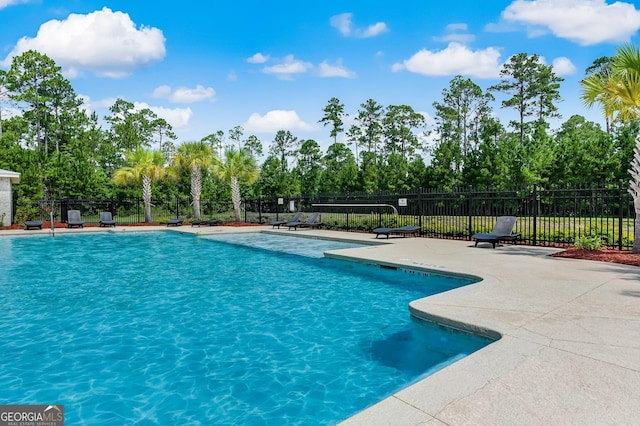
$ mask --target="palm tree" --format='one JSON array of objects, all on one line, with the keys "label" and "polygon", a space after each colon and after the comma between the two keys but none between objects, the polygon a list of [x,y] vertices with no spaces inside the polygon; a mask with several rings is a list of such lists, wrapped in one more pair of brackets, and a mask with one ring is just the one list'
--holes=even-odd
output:
[{"label": "palm tree", "polygon": [[[591,76],[582,81],[583,91],[582,98],[587,106],[592,106],[594,102],[599,102],[608,117],[612,117],[615,111],[618,120],[627,121],[640,119],[640,49],[636,45],[628,43],[616,49],[616,55],[611,58],[610,73],[602,74],[598,77]],[[633,197],[636,217],[634,231],[633,253],[640,253],[640,133],[636,138],[636,146],[634,152],[634,157],[629,172],[631,176],[630,186],[628,190]]]},{"label": "palm tree", "polygon": [[259,172],[255,159],[244,150],[236,151],[238,150],[230,149],[225,152],[224,159],[224,163],[218,161],[215,165],[215,173],[224,181],[230,183],[232,195],[232,200],[234,208],[235,220],[241,221],[240,208],[241,199],[240,188],[240,181],[244,181],[248,183],[253,183],[258,178]]},{"label": "palm tree", "polygon": [[173,159],[173,165],[177,170],[188,169],[191,173],[191,188],[190,193],[192,197],[193,213],[195,219],[201,218],[200,207],[200,200],[202,188],[202,174],[204,169],[208,169],[212,166],[213,160],[213,152],[210,146],[202,140],[198,142],[191,142],[185,143],[179,147]]},{"label": "palm tree", "polygon": [[165,167],[165,156],[159,151],[152,151],[139,148],[125,153],[125,160],[128,165],[120,168],[114,172],[113,179],[116,184],[121,186],[128,185],[132,183],[142,183],[143,195],[143,200],[145,208],[145,222],[151,222],[151,184],[153,180],[159,180],[165,177],[167,170]]}]

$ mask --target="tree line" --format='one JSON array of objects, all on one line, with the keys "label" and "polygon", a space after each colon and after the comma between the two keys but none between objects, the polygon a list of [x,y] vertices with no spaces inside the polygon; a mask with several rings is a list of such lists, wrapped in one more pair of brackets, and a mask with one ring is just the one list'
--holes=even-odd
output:
[{"label": "tree line", "polygon": [[[314,139],[300,139],[287,130],[279,130],[267,144],[254,135],[246,135],[241,125],[226,131],[217,130],[198,141],[178,141],[171,125],[147,108],[138,110],[129,100],[116,99],[102,125],[97,114],[84,111],[80,97],[52,59],[34,50],[15,57],[8,71],[0,70],[0,167],[22,173],[22,183],[14,188],[17,198],[34,199],[86,198],[160,198],[189,197],[194,205],[194,214],[201,198],[234,199],[243,196],[282,196],[356,192],[397,191],[419,188],[489,187],[504,188],[538,184],[560,186],[604,183],[619,179],[628,180],[639,124],[635,117],[623,120],[606,113],[607,128],[574,114],[553,129],[550,122],[559,122],[560,78],[535,55],[523,53],[511,57],[501,70],[499,83],[485,90],[469,78],[456,75],[433,103],[433,123],[428,124],[425,116],[407,105],[383,105],[372,99],[365,100],[351,119],[338,97],[329,98],[317,121],[326,127],[332,142],[324,152]],[[610,58],[599,58],[585,73],[585,81],[602,76]],[[498,118],[502,110],[516,118],[505,123]],[[20,112],[6,117],[7,110]]]}]

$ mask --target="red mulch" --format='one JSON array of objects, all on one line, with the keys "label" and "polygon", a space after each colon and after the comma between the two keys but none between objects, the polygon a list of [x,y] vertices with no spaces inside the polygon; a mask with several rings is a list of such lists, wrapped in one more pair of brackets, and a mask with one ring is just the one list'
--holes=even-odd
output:
[{"label": "red mulch", "polygon": [[554,257],[558,257],[576,259],[581,259],[623,264],[640,267],[640,254],[634,254],[629,251],[624,251],[612,249],[603,249],[598,251],[582,250],[571,248],[561,252],[555,253],[550,256]]}]

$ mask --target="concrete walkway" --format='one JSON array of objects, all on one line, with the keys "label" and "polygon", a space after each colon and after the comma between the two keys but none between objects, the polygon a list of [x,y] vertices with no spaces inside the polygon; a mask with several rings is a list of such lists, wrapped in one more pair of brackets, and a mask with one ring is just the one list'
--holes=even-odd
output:
[{"label": "concrete walkway", "polygon": [[345,421],[346,425],[640,425],[640,268],[599,262],[553,258],[547,256],[557,250],[534,247],[505,245],[494,249],[488,244],[475,247],[470,242],[415,238],[394,238],[388,246],[350,250],[349,256],[372,261],[474,275],[484,279],[479,283],[415,301],[409,307],[415,315],[445,323],[486,331],[493,330],[502,336],[498,341]]},{"label": "concrete walkway", "polygon": [[[471,242],[415,238],[391,238],[387,240],[375,240],[373,235],[319,230],[272,231],[270,227],[227,228],[222,227],[124,227],[110,228],[112,233],[159,229],[198,234],[266,231],[290,235],[344,239],[383,243],[382,245],[329,252],[330,256],[366,262],[382,263],[482,277],[482,282],[411,302],[412,314],[431,320],[502,337],[494,343],[399,392],[343,422],[343,426],[362,425],[640,425],[640,268],[599,262],[553,258],[547,256],[557,250],[535,247],[506,245],[492,249],[490,244],[474,247]],[[1,231],[0,235],[26,234],[22,231]],[[101,228],[86,228],[84,232],[96,232]],[[75,229],[60,232],[83,232]]]}]

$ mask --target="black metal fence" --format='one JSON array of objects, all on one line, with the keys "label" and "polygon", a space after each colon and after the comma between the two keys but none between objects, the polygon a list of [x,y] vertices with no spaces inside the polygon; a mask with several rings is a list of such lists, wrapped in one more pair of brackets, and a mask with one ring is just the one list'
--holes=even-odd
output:
[{"label": "black metal fence", "polygon": [[573,244],[577,238],[584,236],[600,236],[605,246],[631,250],[633,245],[635,216],[633,200],[623,182],[614,184],[597,187],[569,188],[553,188],[547,189],[535,186],[529,189],[497,190],[490,189],[420,190],[404,192],[392,192],[287,197],[274,197],[246,200],[245,210],[251,221],[266,223],[283,218],[291,217],[293,211],[320,212],[323,224],[330,229],[368,232],[378,227],[421,226],[423,236],[467,240],[475,233],[491,231],[497,217],[504,215],[518,216],[515,232],[522,234],[521,242],[528,245],[559,246]]},{"label": "black metal fence", "polygon": [[[596,187],[568,188],[544,188],[535,186],[528,189],[498,190],[491,189],[419,190],[414,191],[346,194],[323,194],[312,196],[245,198],[243,205],[243,222],[266,223],[290,218],[296,211],[321,213],[321,220],[326,228],[338,230],[368,232],[379,227],[395,227],[407,225],[421,226],[423,236],[467,240],[475,233],[491,231],[497,216],[513,215],[518,217],[515,231],[522,235],[521,243],[530,245],[559,246],[572,244],[581,236],[600,236],[606,246],[630,250],[633,245],[635,216],[633,200],[624,183],[618,183]],[[53,212],[55,220],[66,221],[68,210],[80,210],[84,223],[98,223],[100,211],[110,211],[119,225],[144,222],[144,208],[142,200],[65,200],[33,202],[29,219],[49,220],[49,212]],[[177,198],[172,200],[155,201],[152,210],[152,222],[162,223],[172,217],[192,218],[193,210],[189,199]],[[201,217],[231,221],[235,220],[231,201],[201,200]],[[14,211],[24,216],[25,206],[20,213],[18,199]],[[14,217],[14,223],[28,218]]]},{"label": "black metal fence", "polygon": [[[145,221],[145,212],[143,199],[126,200],[108,199],[63,199],[61,200],[42,200],[34,201],[27,206],[21,206],[20,200],[14,200],[14,223],[19,223],[27,219],[47,221],[52,213],[55,221],[66,222],[68,210],[79,210],[84,224],[98,224],[100,219],[100,212],[111,212],[116,224],[125,225],[137,224]],[[190,219],[193,215],[193,209],[190,199],[182,198],[175,198],[168,200],[153,200],[151,211],[151,221],[157,223],[164,223],[169,219],[178,217]],[[225,221],[233,221],[233,209],[230,201],[210,200],[201,200],[201,218],[215,218]]]}]

